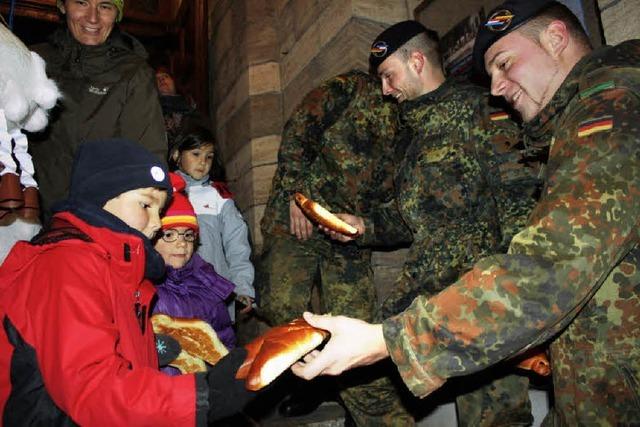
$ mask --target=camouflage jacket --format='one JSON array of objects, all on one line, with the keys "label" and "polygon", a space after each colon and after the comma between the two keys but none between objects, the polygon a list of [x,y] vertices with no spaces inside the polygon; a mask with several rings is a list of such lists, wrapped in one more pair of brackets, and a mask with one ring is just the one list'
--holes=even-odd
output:
[{"label": "camouflage jacket", "polygon": [[[382,99],[379,81],[362,72],[354,70],[330,79],[307,94],[285,125],[278,154],[278,166],[273,179],[271,192],[261,224],[261,229],[264,235],[289,235],[289,202],[293,194],[299,191],[334,212],[350,212],[361,216],[382,199],[387,199],[392,191],[393,155],[393,142],[397,127],[397,113],[395,103]],[[314,240],[326,241],[323,234],[314,232]]]},{"label": "camouflage jacket", "polygon": [[431,298],[418,297],[405,312],[384,322],[383,329],[389,351],[407,385],[416,395],[425,396],[441,386],[447,378],[475,372],[541,343],[550,341],[555,400],[554,421],[556,425],[631,425],[640,421],[640,402],[638,392],[640,373],[640,251],[638,244],[638,223],[640,211],[640,41],[635,40],[617,46],[598,49],[585,57],[576,65],[547,106],[525,129],[529,137],[536,141],[549,140],[551,145],[543,192],[526,228],[514,237],[507,254],[485,258],[453,285]]},{"label": "camouflage jacket", "polygon": [[395,314],[407,307],[419,293],[433,294],[451,284],[478,259],[496,252],[505,252],[513,235],[523,227],[535,202],[534,195],[539,168],[525,162],[522,150],[518,149],[519,129],[504,111],[488,105],[489,96],[482,88],[449,79],[434,91],[400,105],[400,121],[402,128],[397,143],[399,161],[395,180],[397,208],[391,203],[374,210],[368,221],[363,243],[394,243],[413,240],[402,273],[383,304],[383,315]]}]

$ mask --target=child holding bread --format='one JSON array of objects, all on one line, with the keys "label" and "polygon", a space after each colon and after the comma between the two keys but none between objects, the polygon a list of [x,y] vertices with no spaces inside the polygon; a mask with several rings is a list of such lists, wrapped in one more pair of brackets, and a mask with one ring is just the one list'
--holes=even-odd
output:
[{"label": "child holding bread", "polygon": [[161,228],[160,213],[172,192],[167,170],[162,162],[139,144],[123,139],[84,142],[77,151],[73,166],[68,199],[57,205],[50,225],[30,242],[17,242],[0,268],[0,318],[4,322],[0,334],[0,413],[3,425],[205,425],[239,411],[254,396],[235,375],[246,356],[246,349],[236,348],[206,372],[171,377],[159,371],[154,335],[149,318],[149,307],[156,290],[150,280],[157,280],[165,271],[164,261],[150,241]]},{"label": "child holding bread", "polygon": [[[157,284],[157,300],[152,313],[160,313],[175,317],[200,319],[208,323],[214,330],[227,349],[235,347],[236,340],[232,322],[225,302],[231,298],[235,287],[233,283],[216,273],[212,265],[202,259],[194,250],[197,243],[199,227],[194,209],[184,193],[185,181],[179,176],[170,172],[170,178],[173,188],[173,198],[161,219],[162,227],[154,246],[165,262],[166,273],[163,279]],[[179,370],[169,366],[161,369],[169,374],[178,374]]]}]

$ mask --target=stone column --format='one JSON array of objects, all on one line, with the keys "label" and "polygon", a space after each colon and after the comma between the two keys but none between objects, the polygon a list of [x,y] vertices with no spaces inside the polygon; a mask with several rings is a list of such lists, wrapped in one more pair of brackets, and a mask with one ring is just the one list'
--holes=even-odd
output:
[{"label": "stone column", "polygon": [[597,1],[600,12],[600,15],[606,43],[610,45],[614,45],[626,40],[640,38],[640,2],[637,0],[599,0]]}]

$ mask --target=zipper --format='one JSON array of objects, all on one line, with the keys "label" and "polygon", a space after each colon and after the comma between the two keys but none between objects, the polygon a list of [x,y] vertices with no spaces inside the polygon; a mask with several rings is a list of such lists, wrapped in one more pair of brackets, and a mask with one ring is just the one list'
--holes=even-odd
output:
[{"label": "zipper", "polygon": [[147,306],[140,303],[140,299],[141,293],[139,289],[134,292],[135,303],[134,304],[134,312],[137,319],[143,335],[145,334],[146,326],[146,322]]}]

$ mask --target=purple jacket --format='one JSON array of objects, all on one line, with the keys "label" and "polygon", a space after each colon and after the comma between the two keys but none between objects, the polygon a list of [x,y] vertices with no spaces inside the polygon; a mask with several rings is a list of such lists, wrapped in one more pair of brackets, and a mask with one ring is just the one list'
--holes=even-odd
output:
[{"label": "purple jacket", "polygon": [[198,254],[194,253],[191,259],[183,268],[176,269],[168,265],[164,282],[156,285],[157,291],[157,301],[152,313],[161,313],[176,317],[195,318],[203,320],[210,324],[226,347],[230,349],[234,347],[236,341],[230,317],[225,302],[231,295],[235,287],[233,283],[216,273],[212,265],[203,260]]}]

